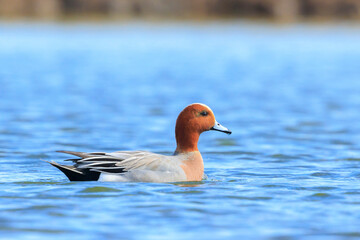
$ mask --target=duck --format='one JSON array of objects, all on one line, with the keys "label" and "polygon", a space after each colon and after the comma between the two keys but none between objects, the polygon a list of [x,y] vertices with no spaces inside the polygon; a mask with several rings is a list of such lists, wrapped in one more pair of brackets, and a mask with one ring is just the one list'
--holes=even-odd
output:
[{"label": "duck", "polygon": [[231,131],[216,121],[213,111],[207,105],[200,103],[194,103],[185,107],[180,113],[176,121],[175,131],[176,147],[173,155],[164,155],[147,151],[118,151],[109,153],[101,152],[94,152],[56,151],[74,156],[78,158],[67,159],[67,161],[72,161],[74,165],[63,165],[52,161],[49,163],[63,172],[70,181],[94,181],[117,182],[155,182],[159,183],[166,182],[191,182],[202,181],[204,176],[204,164],[202,156],[198,149],[198,141],[201,133],[211,130],[231,134]]}]

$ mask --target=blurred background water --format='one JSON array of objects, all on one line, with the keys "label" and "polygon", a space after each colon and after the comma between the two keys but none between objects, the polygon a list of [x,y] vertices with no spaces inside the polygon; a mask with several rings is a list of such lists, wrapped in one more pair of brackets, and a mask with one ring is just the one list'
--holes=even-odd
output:
[{"label": "blurred background water", "polygon": [[[305,24],[275,25],[232,21],[228,22],[151,24],[142,22],[111,24],[0,23],[0,239],[287,239],[349,239],[360,238],[360,110],[360,28],[355,25],[309,25]],[[208,180],[186,186],[177,184],[69,182],[61,172],[41,160],[54,160],[60,162],[67,157],[55,150],[93,151],[146,150],[171,155],[175,149],[174,128],[177,115],[185,106],[194,102],[203,102],[212,108],[219,122],[234,132],[229,136],[216,132],[206,132],[200,137],[199,148],[203,155]]]}]

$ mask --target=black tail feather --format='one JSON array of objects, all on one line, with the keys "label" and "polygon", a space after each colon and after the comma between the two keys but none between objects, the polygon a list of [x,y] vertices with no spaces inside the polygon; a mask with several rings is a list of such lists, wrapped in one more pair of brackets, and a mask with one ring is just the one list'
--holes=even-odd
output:
[{"label": "black tail feather", "polygon": [[79,170],[72,166],[65,165],[61,165],[55,162],[49,162],[49,163],[63,172],[67,177],[70,181],[96,181],[99,179],[100,173],[98,172],[90,171],[86,169],[84,170]]}]

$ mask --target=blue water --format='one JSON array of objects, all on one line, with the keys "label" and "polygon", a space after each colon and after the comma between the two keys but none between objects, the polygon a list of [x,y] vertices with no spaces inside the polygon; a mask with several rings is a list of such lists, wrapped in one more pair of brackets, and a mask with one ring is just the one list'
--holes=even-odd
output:
[{"label": "blue water", "polygon": [[[0,239],[353,239],[360,237],[360,27],[341,25],[259,25],[227,22],[223,23],[192,23],[149,24],[143,23],[113,24],[38,24],[4,23],[0,25]],[[189,185],[141,183],[69,182],[62,173],[42,160],[54,160],[60,162],[67,157],[55,150],[93,151],[146,150],[171,155],[175,148],[174,127],[177,115],[185,106],[194,102],[201,102],[211,106],[219,122],[234,132],[230,136],[217,132],[203,133],[198,146],[204,157],[207,180]]]}]

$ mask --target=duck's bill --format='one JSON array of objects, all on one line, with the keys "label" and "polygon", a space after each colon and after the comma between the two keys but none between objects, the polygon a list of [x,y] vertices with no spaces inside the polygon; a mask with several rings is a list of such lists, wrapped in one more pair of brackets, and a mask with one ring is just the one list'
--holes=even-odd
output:
[{"label": "duck's bill", "polygon": [[213,130],[223,132],[227,134],[231,134],[232,132],[230,130],[223,126],[219,123],[216,121],[215,120],[215,125],[209,130]]}]

